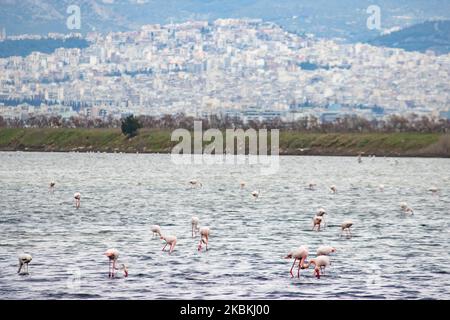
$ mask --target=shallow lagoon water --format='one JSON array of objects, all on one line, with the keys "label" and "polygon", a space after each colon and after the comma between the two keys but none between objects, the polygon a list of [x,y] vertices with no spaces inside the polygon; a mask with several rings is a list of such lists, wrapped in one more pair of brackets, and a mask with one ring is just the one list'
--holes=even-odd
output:
[{"label": "shallow lagoon water", "polygon": [[[1,152],[0,157],[0,299],[439,299],[450,298],[449,244],[450,184],[450,163],[449,159],[383,158],[365,158],[361,165],[354,157],[280,157],[280,170],[275,175],[262,175],[258,165],[229,166],[175,165],[169,155],[124,154],[39,153]],[[330,268],[320,280],[313,277],[312,270],[302,270],[300,279],[289,277],[292,260],[282,259],[288,251],[302,245],[308,245],[311,258],[322,243],[338,248]],[[210,251],[200,253],[196,250],[199,238],[191,239],[190,220],[193,215],[199,216],[202,224],[211,227]],[[108,279],[108,259],[102,254],[112,246],[120,251],[119,261],[129,265],[129,278]],[[153,224],[160,224],[165,233],[178,235],[178,243],[172,256],[161,251],[163,244],[159,238],[153,238],[149,228]],[[320,232],[311,232],[313,215],[320,206],[330,213],[326,216],[327,227]],[[17,255],[22,252],[30,253],[33,257],[29,275],[17,275]],[[353,238],[340,237],[340,223],[346,219],[353,219]],[[400,201],[406,201],[415,211],[415,216],[403,216],[399,208]],[[74,209],[73,194],[78,191],[82,194],[81,209]],[[203,188],[190,188],[187,182],[196,178],[203,183]],[[317,191],[310,191],[305,188],[310,181],[317,182]],[[50,180],[56,180],[55,193],[47,192]],[[435,185],[441,190],[434,196],[427,189]],[[260,197],[255,201],[250,194],[254,190],[260,190]],[[337,185],[337,194],[329,193],[329,185]],[[240,180],[246,181],[246,187],[240,190]],[[383,193],[377,189],[380,184],[386,185]]]}]

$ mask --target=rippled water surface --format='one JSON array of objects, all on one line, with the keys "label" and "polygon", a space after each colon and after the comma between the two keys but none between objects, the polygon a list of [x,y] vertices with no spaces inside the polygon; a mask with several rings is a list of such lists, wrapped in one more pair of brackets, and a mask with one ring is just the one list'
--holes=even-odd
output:
[{"label": "rippled water surface", "polygon": [[[415,159],[365,158],[361,165],[355,158],[329,157],[281,157],[279,173],[270,176],[261,175],[259,166],[183,166],[172,164],[169,155],[116,154],[10,153],[2,152],[0,156],[0,299],[7,299],[267,299],[430,299],[450,299],[449,240],[450,188],[450,161],[446,159]],[[282,259],[288,251],[302,245],[307,245],[312,258],[318,246],[324,243],[338,248],[327,274],[320,279],[313,278],[312,269],[302,271],[300,279],[290,277],[291,260]],[[193,215],[199,216],[202,224],[211,227],[210,251],[197,252],[198,239],[191,239],[190,220]],[[115,247],[120,251],[119,260],[129,266],[129,278],[108,279],[108,260],[103,254],[106,249]],[[172,256],[161,251],[163,244],[159,238],[153,238],[148,227],[153,224],[160,224],[164,232],[178,236],[178,243]],[[322,232],[312,232],[312,218],[319,207],[324,207],[329,214],[326,218],[328,225]],[[29,275],[17,275],[17,255],[24,251],[33,255]],[[340,237],[340,223],[349,218],[354,221],[353,238]],[[399,209],[400,201],[406,201],[415,211],[415,216],[404,216]],[[82,194],[81,209],[74,209],[73,194],[78,191]],[[190,188],[187,182],[198,178],[203,184],[203,188]],[[48,192],[48,182],[55,180],[57,184],[54,194]],[[304,188],[312,180],[318,184],[316,192]],[[260,190],[261,197],[255,201],[250,194],[254,190]],[[440,190],[438,195],[431,194],[427,189],[436,185]],[[330,194],[328,187],[334,184],[338,189],[338,194]],[[246,189],[240,190],[240,180],[246,181]],[[383,193],[377,189],[380,184],[386,185]]]}]

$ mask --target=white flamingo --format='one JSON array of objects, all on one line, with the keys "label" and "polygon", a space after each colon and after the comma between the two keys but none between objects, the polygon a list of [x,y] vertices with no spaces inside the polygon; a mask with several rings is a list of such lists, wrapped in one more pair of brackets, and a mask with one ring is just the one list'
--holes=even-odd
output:
[{"label": "white flamingo", "polygon": [[337,252],[336,251],[336,249],[334,247],[330,246],[320,246],[317,250],[316,255],[317,253],[317,256],[325,255],[329,255],[329,254]]},{"label": "white flamingo", "polygon": [[410,207],[409,206],[406,202],[401,202],[400,205],[400,207],[404,213],[413,215],[414,213],[413,209]]},{"label": "white flamingo", "polygon": [[315,216],[313,219],[313,226],[312,230],[316,230],[315,229],[317,225],[317,231],[320,231],[320,226],[323,220],[324,219],[320,216]]},{"label": "white flamingo", "polygon": [[165,248],[168,246],[166,245],[170,245],[169,252],[170,255],[172,253],[177,242],[177,237],[172,235],[166,236],[162,235],[161,238],[161,239],[165,240],[166,243],[162,250],[163,251],[165,251]]},{"label": "white flamingo", "polygon": [[197,234],[199,231],[199,218],[195,216],[194,215],[191,219],[192,231],[192,237],[194,238]]},{"label": "white flamingo", "polygon": [[343,233],[346,232],[348,237],[352,237],[350,228],[354,225],[353,224],[352,220],[345,220],[341,225],[341,237]]},{"label": "white flamingo", "polygon": [[326,210],[323,208],[319,208],[316,214],[316,216],[320,217],[322,218],[322,222],[324,222],[324,226],[326,226],[325,218],[325,214],[327,214]]},{"label": "white flamingo", "polygon": [[23,267],[25,270],[24,274],[28,274],[28,266],[29,264],[32,260],[32,256],[24,253],[25,254],[21,254],[18,256],[19,264],[19,268],[17,273],[20,274]]},{"label": "white flamingo", "polygon": [[329,257],[327,256],[322,255],[312,259],[311,258],[308,264],[307,263],[308,268],[310,264],[314,265],[314,274],[319,280],[322,272],[322,274],[325,274],[325,269],[326,267],[331,265],[331,263]]},{"label": "white flamingo", "polygon": [[160,237],[161,235],[161,227],[158,225],[153,225],[150,227],[153,237],[158,236]]},{"label": "white flamingo", "polygon": [[195,179],[191,180],[190,179],[189,184],[190,184],[192,188],[197,187],[202,187],[202,183],[199,181]]},{"label": "white flamingo", "polygon": [[199,251],[203,250],[202,249],[202,244],[205,244],[206,251],[208,251],[208,245],[209,241],[210,229],[209,227],[203,227],[201,228],[200,229],[200,233],[201,239],[199,243],[198,250]]},{"label": "white flamingo", "polygon": [[381,192],[383,192],[385,188],[386,187],[382,184],[381,183],[378,187],[378,190]]},{"label": "white flamingo", "polygon": [[81,200],[81,194],[78,192],[74,194],[75,204],[75,206],[77,209],[80,208]]},{"label": "white flamingo", "polygon": [[428,191],[429,191],[434,195],[438,193],[439,191],[439,189],[435,186],[433,186],[429,188]]},{"label": "white flamingo", "polygon": [[310,182],[308,186],[308,189],[311,190],[315,190],[316,184],[312,182]]},{"label": "white flamingo", "polygon": [[49,185],[49,192],[52,192],[53,194],[54,190],[56,183],[52,180]]},{"label": "white flamingo", "polygon": [[300,247],[296,249],[289,252],[285,258],[285,259],[289,259],[294,258],[294,261],[290,270],[291,277],[294,277],[293,270],[294,267],[297,260],[299,260],[297,276],[299,279],[300,275],[300,269],[304,269],[308,267],[305,263],[307,256],[308,258],[309,251],[308,253],[308,248],[305,246],[300,246]]}]

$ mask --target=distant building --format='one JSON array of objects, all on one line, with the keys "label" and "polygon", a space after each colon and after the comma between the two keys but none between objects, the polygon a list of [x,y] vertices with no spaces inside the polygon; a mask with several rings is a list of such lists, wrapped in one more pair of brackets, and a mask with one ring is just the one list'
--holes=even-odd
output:
[{"label": "distant building", "polygon": [[450,110],[446,110],[448,111],[441,111],[439,115],[440,118],[443,119],[450,120]]},{"label": "distant building", "polygon": [[336,112],[329,112],[327,113],[322,113],[320,117],[321,124],[322,123],[330,123],[335,122],[338,118],[342,117],[342,115]]}]

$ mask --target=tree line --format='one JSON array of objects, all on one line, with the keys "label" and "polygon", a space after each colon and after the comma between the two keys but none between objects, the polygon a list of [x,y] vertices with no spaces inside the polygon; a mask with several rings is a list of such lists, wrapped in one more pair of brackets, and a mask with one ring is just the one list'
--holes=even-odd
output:
[{"label": "tree line", "polygon": [[[407,116],[392,115],[383,120],[377,119],[370,120],[359,116],[343,116],[332,122],[320,122],[318,117],[311,116],[301,118],[295,121],[283,121],[279,118],[264,121],[250,120],[244,123],[241,118],[235,117],[214,115],[199,119],[181,113],[176,115],[150,116],[142,116],[133,117],[140,128],[161,129],[173,130],[180,128],[194,130],[194,121],[202,121],[202,127],[205,131],[210,128],[215,128],[224,130],[232,128],[277,129],[288,131],[324,133],[357,132],[411,132],[434,133],[450,133],[450,119],[440,119],[412,114]],[[66,118],[59,116],[36,115],[23,119],[0,118],[0,127],[5,128],[122,128],[123,119],[118,119],[110,115],[103,118],[94,118],[81,116]]]}]

